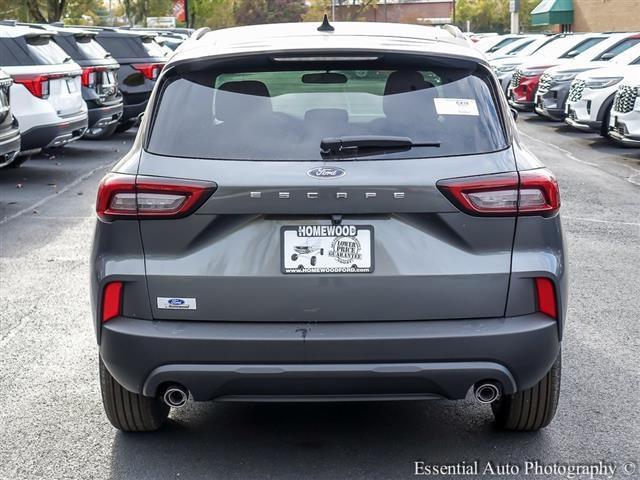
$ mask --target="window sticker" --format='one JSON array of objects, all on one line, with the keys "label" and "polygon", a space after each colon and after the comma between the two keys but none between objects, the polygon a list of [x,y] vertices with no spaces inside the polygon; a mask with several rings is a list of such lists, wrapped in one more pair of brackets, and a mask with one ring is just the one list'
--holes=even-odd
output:
[{"label": "window sticker", "polygon": [[479,116],[479,113],[475,99],[440,98],[434,98],[437,115],[456,115]]}]

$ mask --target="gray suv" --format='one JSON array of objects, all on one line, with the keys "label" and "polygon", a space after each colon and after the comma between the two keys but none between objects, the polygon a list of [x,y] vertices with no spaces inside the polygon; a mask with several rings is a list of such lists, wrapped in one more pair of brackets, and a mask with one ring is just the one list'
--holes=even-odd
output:
[{"label": "gray suv", "polygon": [[159,429],[171,409],[188,401],[346,401],[473,398],[491,405],[500,428],[533,431],[547,425],[554,416],[559,395],[561,342],[567,302],[567,276],[558,187],[554,176],[520,144],[510,110],[484,57],[451,30],[411,25],[325,22],[244,27],[195,33],[178,50],[158,79],[132,149],[100,182],[97,201],[97,221],[92,256],[92,301],[99,352],[102,395],[107,416],[115,427],[129,432]]}]

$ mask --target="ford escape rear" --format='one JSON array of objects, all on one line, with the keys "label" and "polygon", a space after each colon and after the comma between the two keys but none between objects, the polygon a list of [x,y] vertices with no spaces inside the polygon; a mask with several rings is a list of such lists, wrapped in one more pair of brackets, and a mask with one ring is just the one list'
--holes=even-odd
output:
[{"label": "ford escape rear", "polygon": [[560,375],[560,344],[566,308],[566,278],[557,184],[552,174],[519,144],[508,107],[484,58],[443,29],[401,25],[336,23],[333,33],[311,24],[246,27],[196,34],[181,47],[160,76],[131,152],[101,181],[97,202],[98,218],[92,256],[92,290],[103,396],[107,416],[115,427],[133,432],[161,427],[170,407],[182,406],[189,394],[196,401],[460,399],[473,392],[479,401],[491,403],[499,426],[512,430],[535,430],[549,423],[556,409]]}]

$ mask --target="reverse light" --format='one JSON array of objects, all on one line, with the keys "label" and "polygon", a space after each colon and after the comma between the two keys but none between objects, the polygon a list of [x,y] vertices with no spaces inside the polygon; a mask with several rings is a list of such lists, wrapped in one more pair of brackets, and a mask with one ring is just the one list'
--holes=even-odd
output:
[{"label": "reverse light", "polygon": [[146,64],[131,64],[132,68],[142,73],[144,77],[150,80],[155,80],[158,76],[164,65],[163,63],[150,63]]},{"label": "reverse light", "polygon": [[102,311],[102,322],[104,323],[118,316],[122,313],[122,282],[111,282],[106,285],[103,292]]},{"label": "reverse light", "polygon": [[557,307],[555,289],[553,281],[551,279],[544,277],[537,277],[535,281],[538,307],[538,311],[547,315],[557,320]]},{"label": "reverse light", "polygon": [[551,215],[558,211],[560,207],[559,191],[556,179],[549,170],[543,168],[527,171],[457,178],[438,181],[437,186],[444,195],[455,205],[468,214],[479,216]]},{"label": "reverse light", "polygon": [[217,186],[212,182],[131,175],[111,173],[104,177],[99,186],[96,207],[97,215],[102,220],[107,221],[117,218],[177,218],[185,216],[196,210],[215,190]]},{"label": "reverse light", "polygon": [[13,79],[15,83],[23,85],[33,95],[39,98],[47,98],[49,95],[49,80],[63,77],[65,75],[59,74],[21,74],[19,75],[14,75]]}]

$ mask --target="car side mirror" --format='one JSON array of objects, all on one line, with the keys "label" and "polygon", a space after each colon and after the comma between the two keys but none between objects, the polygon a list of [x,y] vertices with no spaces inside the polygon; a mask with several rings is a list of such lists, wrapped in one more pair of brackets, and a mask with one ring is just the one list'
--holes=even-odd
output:
[{"label": "car side mirror", "polygon": [[514,108],[510,108],[511,114],[512,116],[514,121],[517,121],[519,112],[518,111],[518,110]]}]

